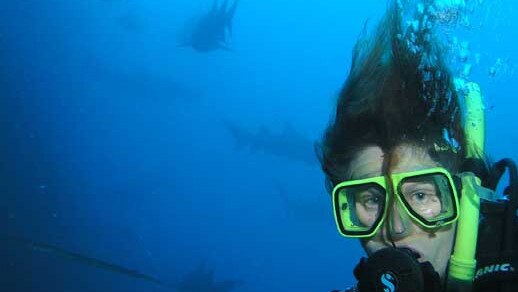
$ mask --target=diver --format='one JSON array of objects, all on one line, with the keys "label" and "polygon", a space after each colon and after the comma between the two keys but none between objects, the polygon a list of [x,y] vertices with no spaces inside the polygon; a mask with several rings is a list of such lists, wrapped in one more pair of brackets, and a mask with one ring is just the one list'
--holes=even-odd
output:
[{"label": "diver", "polygon": [[[478,84],[453,78],[449,70],[433,35],[433,23],[427,9],[419,12],[417,26],[403,27],[400,1],[393,1],[371,38],[361,37],[354,48],[351,69],[338,98],[335,115],[325,132],[322,143],[317,149],[333,204],[333,211],[339,234],[349,238],[358,238],[367,255],[354,269],[357,285],[344,291],[516,291],[518,282],[518,225],[516,217],[518,186],[518,175],[513,161],[505,159],[491,165],[484,153],[484,108]],[[504,173],[508,173],[509,183],[499,188],[499,183]]]}]

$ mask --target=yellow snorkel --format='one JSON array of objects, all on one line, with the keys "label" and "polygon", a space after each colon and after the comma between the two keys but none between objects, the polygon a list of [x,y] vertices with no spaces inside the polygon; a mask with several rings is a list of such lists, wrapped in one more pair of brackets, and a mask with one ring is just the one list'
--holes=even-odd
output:
[{"label": "yellow snorkel", "polygon": [[[474,187],[481,185],[480,179],[471,174],[462,176],[462,193],[460,201],[460,213],[457,225],[456,240],[453,253],[450,259],[448,277],[448,291],[470,291],[472,282],[475,274],[476,264],[475,256],[476,250],[478,230],[480,199]],[[466,111],[464,128],[467,145],[466,154],[467,158],[479,158],[484,149],[485,135],[485,131],[484,108],[482,98],[478,84],[471,82],[464,83],[462,80],[455,80],[456,84],[460,85],[464,90],[458,91],[463,95]]]}]

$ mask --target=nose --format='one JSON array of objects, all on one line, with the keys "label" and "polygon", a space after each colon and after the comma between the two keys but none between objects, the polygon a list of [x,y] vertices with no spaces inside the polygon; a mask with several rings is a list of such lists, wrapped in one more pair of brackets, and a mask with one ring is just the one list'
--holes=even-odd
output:
[{"label": "nose", "polygon": [[398,202],[393,202],[391,207],[388,209],[386,221],[384,224],[383,230],[385,235],[386,236],[390,234],[390,238],[395,241],[399,240],[407,236],[411,230],[411,224],[409,224],[409,218],[405,211],[399,206]]}]

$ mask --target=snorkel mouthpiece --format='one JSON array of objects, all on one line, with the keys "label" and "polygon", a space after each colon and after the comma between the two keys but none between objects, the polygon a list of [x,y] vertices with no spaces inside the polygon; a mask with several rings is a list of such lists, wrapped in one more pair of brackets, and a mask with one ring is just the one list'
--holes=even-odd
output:
[{"label": "snorkel mouthpiece", "polygon": [[367,258],[362,258],[360,262],[353,272],[358,280],[358,285],[359,291],[407,292],[414,291],[440,291],[440,277],[429,262],[421,263],[417,261],[419,255],[407,248],[396,248],[388,247],[378,251]]}]

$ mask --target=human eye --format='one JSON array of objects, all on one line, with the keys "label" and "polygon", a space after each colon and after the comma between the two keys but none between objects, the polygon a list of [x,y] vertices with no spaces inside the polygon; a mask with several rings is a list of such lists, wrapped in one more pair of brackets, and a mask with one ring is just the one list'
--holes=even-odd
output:
[{"label": "human eye", "polygon": [[412,193],[409,197],[412,202],[421,204],[425,204],[435,195],[424,191],[419,191]]},{"label": "human eye", "polygon": [[364,192],[361,196],[361,201],[363,206],[368,209],[377,209],[381,203],[382,202],[382,198],[381,193],[375,190],[371,190]]},{"label": "human eye", "polygon": [[431,219],[441,214],[443,208],[443,204],[445,200],[442,190],[439,187],[437,183],[441,177],[435,176],[433,177],[423,177],[405,180],[399,187],[399,194],[411,209],[419,215],[427,219]]},{"label": "human eye", "polygon": [[438,215],[442,209],[440,200],[435,192],[429,191],[415,191],[408,196],[406,200],[414,211],[415,211],[420,215],[426,218],[432,218]]},{"label": "human eye", "polygon": [[437,193],[436,189],[434,185],[430,183],[417,183],[411,182],[413,183],[408,183],[404,185],[403,189],[403,194],[406,200],[410,203],[414,203],[425,204],[431,200],[437,197]]}]

